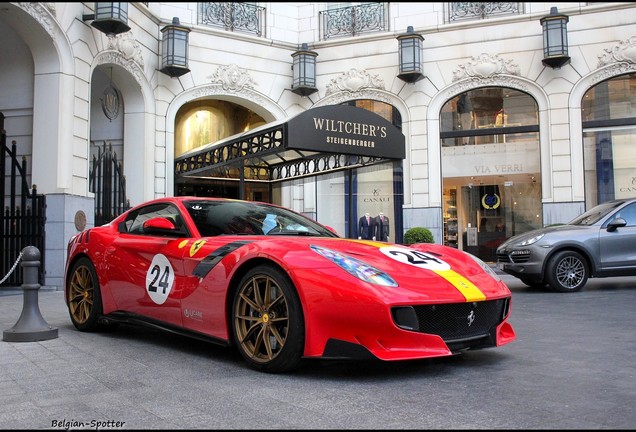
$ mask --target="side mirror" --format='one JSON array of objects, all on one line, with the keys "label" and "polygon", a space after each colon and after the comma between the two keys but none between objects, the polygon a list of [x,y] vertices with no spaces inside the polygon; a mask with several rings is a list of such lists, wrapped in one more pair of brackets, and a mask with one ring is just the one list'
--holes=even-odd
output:
[{"label": "side mirror", "polygon": [[626,220],[622,218],[617,218],[613,220],[607,225],[607,230],[608,232],[612,232],[616,230],[617,228],[626,226],[627,224]]},{"label": "side mirror", "polygon": [[172,221],[166,218],[162,217],[155,217],[149,219],[143,223],[143,231],[144,233],[161,235],[178,236],[180,233]]}]

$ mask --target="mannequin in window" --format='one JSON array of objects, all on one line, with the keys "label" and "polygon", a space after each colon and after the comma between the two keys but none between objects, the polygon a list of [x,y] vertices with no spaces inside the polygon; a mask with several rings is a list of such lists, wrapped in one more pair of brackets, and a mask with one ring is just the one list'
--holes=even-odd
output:
[{"label": "mannequin in window", "polygon": [[373,225],[373,221],[368,212],[359,219],[358,230],[358,238],[361,239],[368,239],[366,240],[372,239],[373,235],[372,229]]},{"label": "mannequin in window", "polygon": [[389,219],[381,212],[375,217],[374,221],[373,236],[373,240],[384,241],[389,241],[390,228],[389,225]]},{"label": "mannequin in window", "polygon": [[507,124],[507,119],[508,115],[506,114],[505,113],[503,108],[501,109],[495,113],[495,127],[504,126]]}]

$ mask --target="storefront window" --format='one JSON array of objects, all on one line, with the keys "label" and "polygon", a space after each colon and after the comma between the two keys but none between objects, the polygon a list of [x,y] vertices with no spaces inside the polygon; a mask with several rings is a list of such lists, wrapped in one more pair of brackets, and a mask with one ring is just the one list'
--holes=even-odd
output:
[{"label": "storefront window", "polygon": [[[302,179],[287,181],[275,186],[273,193],[274,201],[291,208],[335,229],[342,237],[372,239],[399,243],[402,239],[402,217],[400,213],[403,201],[402,184],[402,161],[388,161],[373,165],[344,170]],[[379,115],[397,127],[401,127],[401,117],[396,108],[384,102],[364,99],[348,101],[343,104],[360,107]],[[361,226],[368,224],[363,233]],[[275,200],[280,195],[279,201]],[[369,219],[367,223],[367,212]]]},{"label": "storefront window", "polygon": [[459,95],[448,101],[443,107],[440,119],[442,152],[444,243],[474,254],[487,261],[495,261],[496,247],[507,238],[542,226],[538,107],[532,96],[514,89],[493,87],[472,90]]},{"label": "storefront window", "polygon": [[585,172],[586,206],[588,208],[612,199],[636,197],[636,74],[627,74],[599,83],[585,93],[582,103],[583,136]]},{"label": "storefront window", "polygon": [[357,170],[357,189],[354,193],[355,204],[357,219],[351,222],[356,222],[355,231],[358,238],[385,241],[395,241],[395,197],[393,185],[393,163],[386,163],[363,168]]},{"label": "storefront window", "polygon": [[[301,114],[288,120],[285,137],[281,126],[263,136],[243,134],[235,141],[218,142],[229,135],[247,131],[263,121],[244,108],[227,102],[202,100],[185,105],[179,112],[175,129],[175,156],[188,152],[177,165],[182,175],[174,181],[178,195],[216,196],[270,202],[290,208],[331,227],[344,237],[357,238],[359,218],[369,212],[371,228],[365,238],[395,242],[402,241],[402,225],[404,137],[400,130],[401,116],[396,108],[384,102],[366,99],[349,101],[339,106],[316,108],[311,115]],[[325,119],[319,116],[337,115],[347,121]],[[316,128],[308,141],[305,131]],[[185,170],[197,171],[191,175],[183,175]],[[192,150],[202,146],[206,147],[198,152]],[[362,109],[352,109],[347,106],[354,106]],[[220,144],[213,146],[205,146],[210,143]],[[339,130],[341,122],[346,124]]]}]

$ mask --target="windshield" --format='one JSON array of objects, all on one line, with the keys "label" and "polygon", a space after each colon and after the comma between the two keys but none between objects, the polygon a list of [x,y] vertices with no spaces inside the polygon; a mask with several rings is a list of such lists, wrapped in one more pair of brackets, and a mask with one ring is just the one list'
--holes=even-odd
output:
[{"label": "windshield", "polygon": [[623,204],[625,201],[611,201],[599,205],[591,209],[569,222],[569,225],[592,225],[599,221],[616,208]]},{"label": "windshield", "polygon": [[287,209],[260,203],[250,202],[232,201],[192,200],[183,203],[191,216],[201,236],[234,235],[300,235],[338,237],[337,235],[309,218]]}]

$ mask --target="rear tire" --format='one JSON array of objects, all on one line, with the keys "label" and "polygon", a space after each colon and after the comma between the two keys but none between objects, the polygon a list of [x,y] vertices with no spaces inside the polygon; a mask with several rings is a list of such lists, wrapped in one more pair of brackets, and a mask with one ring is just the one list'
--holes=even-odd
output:
[{"label": "rear tire", "polygon": [[589,277],[589,267],[587,262],[583,256],[577,252],[573,251],[562,251],[555,254],[549,261],[546,268],[547,270],[546,279],[552,290],[558,292],[576,292],[581,290],[586,283]]},{"label": "rear tire", "polygon": [[301,303],[294,286],[285,273],[270,265],[261,265],[252,269],[241,279],[234,297],[232,309],[232,321],[235,344],[248,365],[252,368],[263,372],[276,373],[291,371],[299,365],[304,351],[304,337],[305,327]]}]

